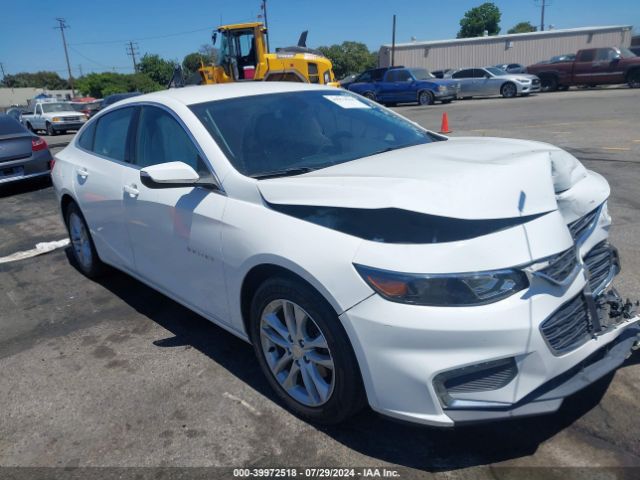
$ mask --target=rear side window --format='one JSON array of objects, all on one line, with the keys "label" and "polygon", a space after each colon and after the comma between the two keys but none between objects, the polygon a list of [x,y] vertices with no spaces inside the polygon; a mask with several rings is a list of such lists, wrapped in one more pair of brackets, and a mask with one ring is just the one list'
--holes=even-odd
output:
[{"label": "rear side window", "polygon": [[171,114],[161,108],[144,106],[141,111],[136,134],[135,151],[133,163],[143,168],[152,165],[176,161],[180,161],[189,165],[200,174],[209,174],[208,170],[201,159],[195,145],[184,129]]},{"label": "rear side window", "polygon": [[82,148],[89,151],[93,151],[94,135],[95,135],[96,125],[97,122],[90,122],[87,126],[83,131],[78,140],[78,145]]},{"label": "rear side window", "polygon": [[580,53],[580,55],[577,61],[584,62],[593,61],[595,57],[595,50],[585,50]]},{"label": "rear side window", "polygon": [[473,70],[469,69],[465,70],[462,70],[453,74],[452,78],[456,79],[471,78],[473,74]]},{"label": "rear side window", "polygon": [[93,151],[97,154],[119,161],[126,161],[127,139],[129,129],[134,112],[134,108],[122,108],[107,114],[99,118],[96,128],[94,139]]}]

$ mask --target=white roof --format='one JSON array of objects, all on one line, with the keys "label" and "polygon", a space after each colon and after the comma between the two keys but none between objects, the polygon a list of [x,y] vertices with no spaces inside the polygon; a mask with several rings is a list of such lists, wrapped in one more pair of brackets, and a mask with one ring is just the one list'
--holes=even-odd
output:
[{"label": "white roof", "polygon": [[143,101],[160,101],[168,99],[172,99],[181,103],[188,105],[223,99],[265,94],[290,92],[308,90],[328,90],[335,91],[336,88],[323,85],[316,85],[299,82],[274,82],[253,81],[211,85],[192,86],[173,88],[128,98],[118,103],[118,105]]},{"label": "white roof", "polygon": [[[422,46],[432,46],[452,43],[468,43],[509,39],[529,37],[540,37],[571,34],[576,33],[593,32],[611,30],[629,30],[633,27],[630,25],[615,25],[613,26],[584,27],[565,29],[557,29],[541,31],[522,33],[475,37],[467,38],[461,38],[442,40],[400,43],[396,43],[395,48]],[[391,44],[383,44],[381,48],[391,48]]]}]

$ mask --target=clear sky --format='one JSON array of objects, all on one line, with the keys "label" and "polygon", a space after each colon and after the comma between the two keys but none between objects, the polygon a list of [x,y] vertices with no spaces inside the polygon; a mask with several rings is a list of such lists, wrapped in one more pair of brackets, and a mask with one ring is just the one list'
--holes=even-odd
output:
[{"label": "clear sky", "polygon": [[[0,0],[0,59],[7,73],[25,71],[54,70],[66,77],[66,66],[59,30],[54,29],[56,17],[65,17],[70,28],[66,32],[73,73],[112,70],[126,73],[133,71],[131,59],[126,53],[125,41],[136,40],[140,54],[156,53],[166,58],[180,60],[188,53],[209,42],[211,30],[220,24],[255,20],[260,11],[260,0]],[[484,0],[267,0],[271,48],[295,44],[301,31],[309,29],[308,45],[313,47],[351,40],[365,42],[371,50],[377,50],[381,44],[391,42],[391,16],[397,13],[397,41],[430,40],[454,38],[459,28],[459,20],[468,9],[481,4]],[[627,24],[633,25],[636,33],[640,31],[640,0],[548,0],[545,23],[560,28],[588,26]],[[539,2],[532,0],[495,0],[502,13],[502,33],[520,21],[529,21],[537,25],[540,20]]]}]

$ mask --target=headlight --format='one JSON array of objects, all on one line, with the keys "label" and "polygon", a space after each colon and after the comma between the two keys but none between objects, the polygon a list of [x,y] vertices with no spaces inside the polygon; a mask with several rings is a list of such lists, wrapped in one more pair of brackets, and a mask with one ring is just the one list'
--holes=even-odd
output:
[{"label": "headlight", "polygon": [[438,91],[442,93],[448,92],[446,91],[448,90],[447,86],[443,85],[439,85],[438,87]]},{"label": "headlight", "polygon": [[506,298],[528,287],[530,283],[525,273],[519,270],[509,269],[491,271],[455,274],[413,274],[392,272],[355,264],[355,268],[372,289],[385,298],[395,302],[419,305],[438,306],[472,306],[490,304]]},{"label": "headlight", "polygon": [[58,122],[62,121],[61,117],[53,117],[52,120],[54,122]]},{"label": "headlight", "polygon": [[531,81],[531,79],[525,78],[516,78],[516,81],[523,83],[530,83]]}]

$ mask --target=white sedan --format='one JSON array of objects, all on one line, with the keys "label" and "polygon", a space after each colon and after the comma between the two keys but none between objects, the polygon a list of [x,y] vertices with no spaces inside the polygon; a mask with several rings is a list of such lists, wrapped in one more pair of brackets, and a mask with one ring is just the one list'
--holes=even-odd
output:
[{"label": "white sedan", "polygon": [[253,344],[261,368],[283,403],[301,418],[320,423],[340,422],[368,403],[375,411],[401,419],[440,426],[556,411],[564,398],[620,365],[638,337],[638,316],[608,287],[620,267],[616,250],[607,242],[610,220],[606,204],[610,189],[604,177],[587,170],[569,153],[544,143],[492,138],[447,138],[428,131],[377,104],[346,91],[304,84],[254,82],[247,84],[188,87],[130,98],[100,112],[84,126],[73,142],[57,155],[52,176],[78,269],[90,278],[102,273],[105,263],[133,276]]}]

